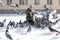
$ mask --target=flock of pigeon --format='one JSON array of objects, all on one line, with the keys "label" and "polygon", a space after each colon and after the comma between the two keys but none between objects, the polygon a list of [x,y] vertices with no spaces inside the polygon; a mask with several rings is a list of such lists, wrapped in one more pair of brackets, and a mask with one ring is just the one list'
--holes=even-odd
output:
[{"label": "flock of pigeon", "polygon": [[[31,32],[31,26],[32,28],[31,24],[27,23],[27,24],[22,23],[20,19],[20,22],[18,23],[19,22],[15,23],[14,21],[12,22],[11,20],[8,24],[5,32],[5,35],[8,39],[13,40],[13,39],[9,33],[9,26],[16,28],[18,27],[23,28],[27,26],[28,25],[29,26],[26,32],[29,33],[27,32]],[[49,28],[50,32],[57,32],[56,36],[60,34],[60,32],[58,30],[54,29],[49,25],[48,26],[48,30]],[[4,27],[4,22],[5,24],[6,20],[5,18],[3,22],[0,22],[0,27]],[[39,24],[38,26],[40,28],[41,28]],[[37,21],[40,23],[39,21],[41,20]],[[36,26],[35,24],[34,26]],[[56,20],[56,22],[57,22],[57,21]],[[43,24],[42,23],[42,25],[43,25]],[[43,28],[42,29],[43,31]]]},{"label": "flock of pigeon", "polygon": [[[28,25],[25,25],[21,22],[21,19],[20,22],[15,24],[15,22],[10,20],[10,21],[7,26],[6,28],[5,35],[7,38],[7,39],[12,40],[14,39],[12,37],[10,33],[9,35],[9,28],[12,27],[16,28],[19,27],[23,28],[23,27]],[[6,21],[6,19],[4,19],[3,22],[0,22],[0,27],[4,27],[5,25],[4,24]],[[27,34],[27,32],[31,32],[31,26],[29,24],[28,26],[29,26],[26,32]]]}]

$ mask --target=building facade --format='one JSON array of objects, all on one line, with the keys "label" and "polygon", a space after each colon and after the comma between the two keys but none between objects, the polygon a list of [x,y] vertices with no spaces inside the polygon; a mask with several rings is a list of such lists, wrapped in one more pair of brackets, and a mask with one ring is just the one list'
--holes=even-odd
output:
[{"label": "building facade", "polygon": [[[33,6],[33,9],[38,10],[44,9],[44,5],[47,4],[48,6],[53,8],[54,9],[60,9],[60,0],[0,0],[3,1],[4,5],[5,6],[0,6],[0,11],[2,9],[6,10],[10,10],[14,8],[13,7],[19,10],[24,10],[28,8],[30,4],[31,5]],[[13,6],[13,4],[15,5],[17,6]],[[11,4],[11,5],[10,6],[10,4]]]}]

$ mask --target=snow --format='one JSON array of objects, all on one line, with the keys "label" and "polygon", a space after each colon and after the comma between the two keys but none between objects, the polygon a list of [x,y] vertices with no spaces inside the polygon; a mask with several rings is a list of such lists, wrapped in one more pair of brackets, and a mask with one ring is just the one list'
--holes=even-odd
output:
[{"label": "snow", "polygon": [[[9,29],[9,35],[10,33],[13,39],[14,40],[60,40],[60,35],[56,36],[54,35],[57,33],[52,33],[47,29],[42,29],[44,30],[32,27],[32,31],[29,33],[30,32],[26,33],[26,32],[28,28],[27,27],[25,28],[13,28],[13,27]],[[20,21],[18,20],[22,20],[23,23],[26,19],[26,15],[24,14],[20,15],[16,14],[0,14],[0,22],[1,22],[5,19],[7,19],[4,27],[0,27],[0,40],[9,40],[5,35],[6,26],[10,20],[15,21],[15,23]],[[58,23],[55,25],[54,24],[54,28],[60,31],[60,29],[58,29],[59,27],[60,22]],[[35,16],[39,17],[41,16],[37,14]],[[58,14],[58,16],[59,16],[59,15]]]}]

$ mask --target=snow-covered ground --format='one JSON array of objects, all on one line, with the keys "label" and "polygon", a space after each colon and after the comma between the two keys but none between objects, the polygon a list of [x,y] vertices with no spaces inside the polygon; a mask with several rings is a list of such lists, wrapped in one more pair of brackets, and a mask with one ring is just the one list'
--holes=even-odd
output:
[{"label": "snow-covered ground", "polygon": [[[9,33],[10,33],[13,39],[14,40],[60,40],[60,35],[56,36],[54,35],[57,33],[49,33],[51,32],[47,29],[44,29],[44,30],[32,27],[32,31],[31,32],[26,34],[27,28],[18,28],[14,29],[16,28],[11,28],[9,29]],[[16,14],[0,14],[0,22],[1,22],[5,19],[7,19],[4,27],[1,28],[0,26],[0,40],[10,40],[8,39],[7,38],[5,35],[6,26],[10,20],[17,22],[19,22],[19,20],[22,20],[23,23],[26,19],[25,20],[26,15],[24,14],[20,15]],[[55,25],[54,24],[54,28],[60,31],[59,26],[60,22]],[[36,15],[38,14],[34,15],[39,17],[41,15]],[[58,16],[60,16],[59,14]]]}]

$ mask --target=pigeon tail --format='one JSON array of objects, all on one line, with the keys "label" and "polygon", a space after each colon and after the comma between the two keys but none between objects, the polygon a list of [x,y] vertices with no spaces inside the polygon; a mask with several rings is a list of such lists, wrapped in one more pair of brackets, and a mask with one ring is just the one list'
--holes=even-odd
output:
[{"label": "pigeon tail", "polygon": [[60,32],[59,31],[56,35],[57,37],[60,33]]}]

